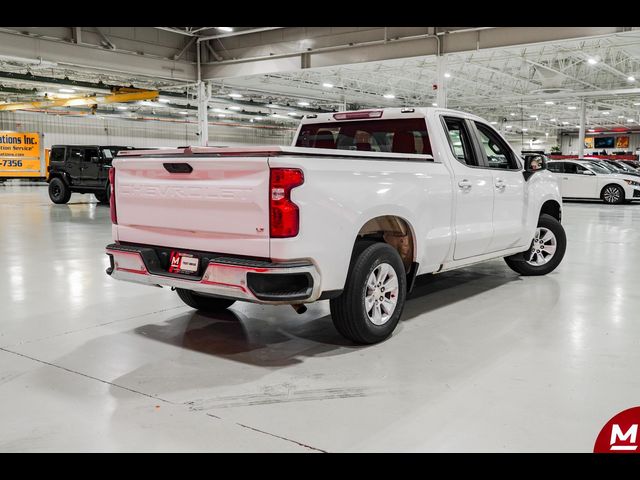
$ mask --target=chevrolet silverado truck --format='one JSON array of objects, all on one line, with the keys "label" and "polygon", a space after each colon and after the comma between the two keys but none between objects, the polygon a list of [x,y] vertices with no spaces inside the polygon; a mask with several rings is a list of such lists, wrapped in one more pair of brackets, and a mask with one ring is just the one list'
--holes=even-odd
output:
[{"label": "chevrolet silverado truck", "polygon": [[120,151],[110,170],[110,202],[114,243],[105,247],[111,263],[106,272],[115,279],[172,288],[188,306],[212,313],[239,301],[291,305],[301,314],[307,309],[303,304],[328,299],[335,329],[355,343],[368,344],[384,341],[394,331],[417,275],[434,274],[502,257],[510,268],[522,275],[543,275],[555,270],[565,254],[566,238],[561,222],[562,202],[556,177],[547,171],[544,157],[532,156],[522,160],[490,123],[470,114],[439,108],[391,108],[385,109],[307,115],[300,124],[292,146],[239,147],[194,147],[166,150]]}]

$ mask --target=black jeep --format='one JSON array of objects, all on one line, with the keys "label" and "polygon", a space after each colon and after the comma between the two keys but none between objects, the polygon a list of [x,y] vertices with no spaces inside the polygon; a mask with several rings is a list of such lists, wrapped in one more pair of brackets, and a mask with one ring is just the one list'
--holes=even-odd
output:
[{"label": "black jeep", "polygon": [[82,193],[93,193],[100,203],[109,203],[110,187],[108,183],[108,173],[113,159],[120,150],[129,150],[134,148],[122,146],[99,146],[55,145],[51,148],[48,180],[49,186],[49,195],[52,201],[57,204],[63,204],[68,202],[73,192]]}]

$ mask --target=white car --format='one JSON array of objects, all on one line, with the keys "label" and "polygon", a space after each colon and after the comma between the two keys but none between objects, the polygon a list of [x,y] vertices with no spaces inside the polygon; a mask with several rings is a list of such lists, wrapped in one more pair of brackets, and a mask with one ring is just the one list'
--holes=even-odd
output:
[{"label": "white car", "polygon": [[524,275],[543,275],[555,270],[565,254],[566,238],[561,222],[562,202],[556,177],[545,169],[540,157],[525,164],[502,136],[483,119],[463,112],[433,108],[395,108],[309,115],[302,121],[292,147],[207,147],[121,152],[110,169],[111,205],[114,243],[105,248],[111,263],[107,273],[120,280],[175,288],[185,304],[208,312],[226,308],[237,300],[269,304],[289,304],[303,314],[304,304],[329,298],[332,318],[337,330],[352,341],[365,344],[382,341],[394,331],[416,276],[441,272],[504,256],[509,267]]},{"label": "white car", "polygon": [[548,162],[547,166],[548,170],[554,173],[561,181],[560,189],[563,198],[601,199],[606,203],[618,204],[635,200],[640,200],[640,177],[614,173],[609,169],[597,162],[585,160],[558,160]]}]

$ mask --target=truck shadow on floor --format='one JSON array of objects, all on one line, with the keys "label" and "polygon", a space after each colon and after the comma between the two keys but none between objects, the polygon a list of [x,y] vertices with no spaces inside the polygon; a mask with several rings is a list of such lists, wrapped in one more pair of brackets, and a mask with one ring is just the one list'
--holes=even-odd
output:
[{"label": "truck shadow on floor", "polygon": [[[161,324],[149,324],[135,328],[135,333],[150,339],[206,354],[263,367],[281,367],[301,362],[303,357],[340,355],[368,347],[355,345],[338,334],[328,313],[328,302],[322,302],[311,306],[306,314],[298,315],[288,307],[249,305],[241,311],[234,308],[220,313],[210,314],[193,311],[174,317]],[[401,335],[402,323],[452,305],[519,279],[518,275],[495,264],[484,265],[437,275],[419,278],[406,306],[396,335]]]}]

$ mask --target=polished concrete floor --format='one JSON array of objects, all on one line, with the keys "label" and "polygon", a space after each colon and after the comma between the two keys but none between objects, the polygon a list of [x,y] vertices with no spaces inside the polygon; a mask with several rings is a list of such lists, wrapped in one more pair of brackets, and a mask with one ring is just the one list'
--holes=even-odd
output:
[{"label": "polished concrete floor", "polygon": [[291,308],[238,304],[225,314],[208,316],[187,308],[172,291],[116,282],[103,273],[108,264],[103,248],[110,240],[109,212],[90,196],[74,194],[68,206],[52,205],[43,186],[0,185],[0,451],[458,451],[590,451],[602,425],[617,412],[640,403],[640,205],[607,206],[597,202],[565,204],[565,222],[569,245],[565,260],[553,275],[521,279],[500,260],[420,280],[393,338],[377,346],[355,347],[342,340],[331,324],[327,301],[312,305],[305,315],[297,315]]}]

